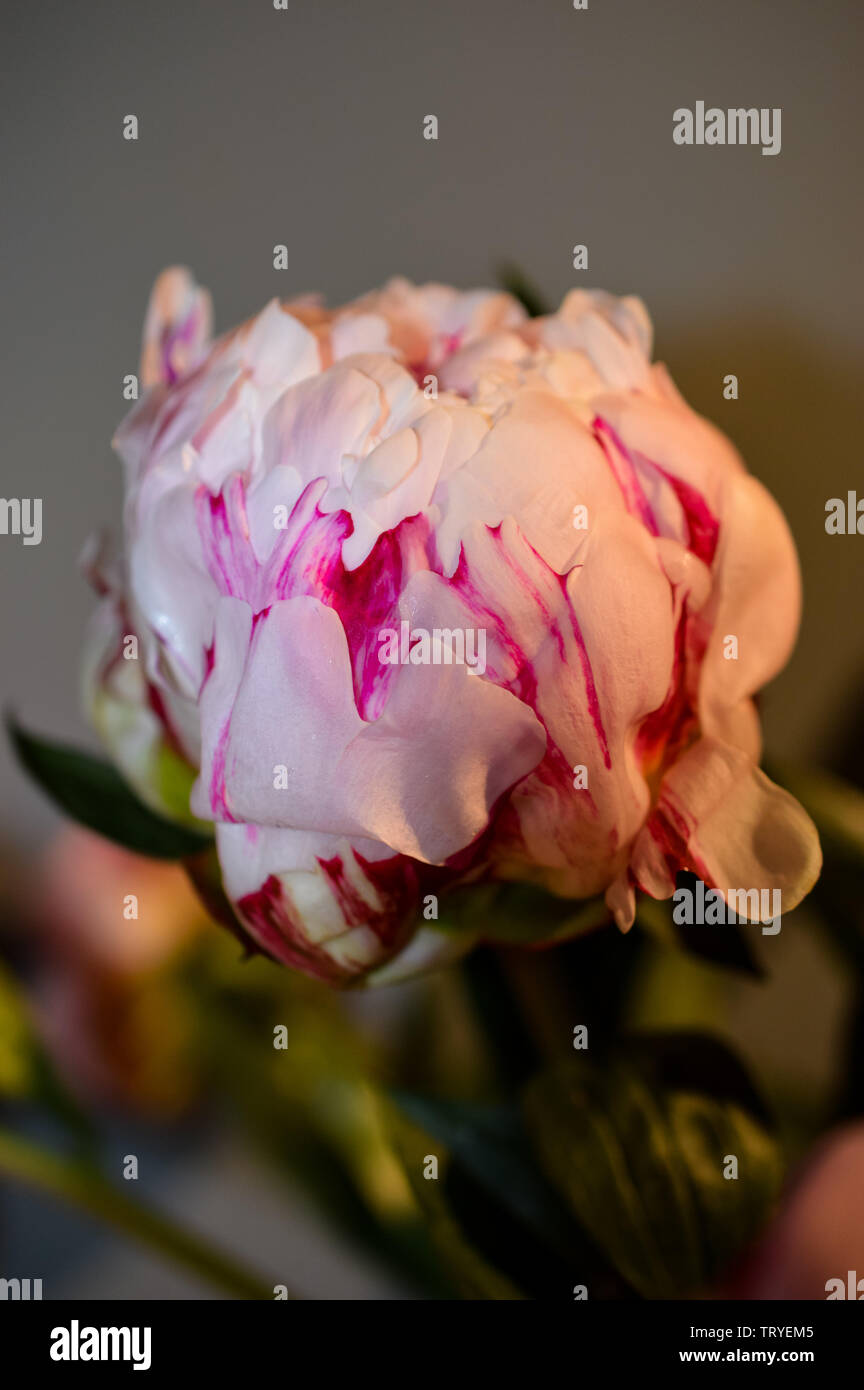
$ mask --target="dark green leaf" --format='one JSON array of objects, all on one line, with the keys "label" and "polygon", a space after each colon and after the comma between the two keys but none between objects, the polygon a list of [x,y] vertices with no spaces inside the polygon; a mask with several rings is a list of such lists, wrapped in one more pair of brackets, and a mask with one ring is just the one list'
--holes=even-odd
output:
[{"label": "dark green leaf", "polygon": [[547,944],[553,941],[566,941],[597,930],[610,921],[610,913],[601,896],[585,900],[560,898],[530,884],[505,883],[498,886],[496,895],[487,912],[483,938],[497,943],[519,945],[540,941]]},{"label": "dark green leaf", "polygon": [[634,1033],[622,1045],[641,1071],[649,1075],[652,1085],[665,1091],[690,1091],[703,1093],[718,1102],[733,1102],[745,1110],[767,1128],[771,1128],[771,1118],[745,1067],[733,1051],[719,1037],[686,1029],[676,1029],[666,1032]]},{"label": "dark green leaf", "polygon": [[[464,1297],[471,1299],[496,1300],[519,1300],[526,1296],[523,1289],[488,1257],[474,1231],[466,1229],[464,1214],[457,1209],[458,1201],[454,1202],[452,1188],[454,1162],[444,1146],[421,1127],[414,1124],[400,1106],[392,1105],[387,1108],[386,1115],[391,1142],[400,1159],[425,1220],[443,1269]],[[431,1154],[438,1160],[439,1170],[437,1178],[424,1178],[424,1169]]]},{"label": "dark green leaf", "polygon": [[143,806],[110,763],[84,752],[36,738],[26,732],[10,718],[7,722],[10,737],[21,765],[65,813],[88,828],[131,851],[157,859],[176,860],[207,848],[211,842],[193,830],[174,824]]},{"label": "dark green leaf", "polygon": [[[401,1093],[394,1098],[404,1120],[395,1138],[414,1189],[434,1226],[445,1265],[472,1297],[498,1298],[527,1297],[545,1300],[572,1300],[574,1284],[588,1285],[596,1297],[633,1298],[633,1293],[594,1245],[540,1170],[525,1133],[522,1117],[516,1107],[457,1104]],[[437,1181],[423,1179],[421,1169],[429,1154],[437,1156],[441,1169]],[[406,1145],[405,1134],[413,1136]]]},{"label": "dark green leaf", "polygon": [[[658,901],[641,894],[637,904],[637,921],[656,940],[665,946],[678,947],[687,953],[711,964],[747,974],[759,979],[764,978],[765,972],[753,952],[747,932],[753,934],[753,926],[728,923],[723,925],[674,923],[672,900]],[[696,876],[688,871],[677,874],[676,887],[695,891]]]},{"label": "dark green leaf", "polygon": [[[649,1299],[674,1298],[703,1291],[750,1242],[764,1222],[780,1186],[781,1165],[776,1145],[748,1102],[734,1098],[733,1068],[713,1096],[682,1072],[677,1079],[648,1050],[642,1059],[637,1044],[601,1066],[575,1057],[533,1082],[526,1095],[528,1125],[547,1175],[566,1198],[574,1215],[628,1283]],[[723,1175],[730,1156],[738,1160],[738,1178]]]},{"label": "dark green leaf", "polygon": [[515,946],[564,941],[595,931],[610,921],[610,914],[601,896],[586,900],[560,898],[535,885],[504,882],[468,886],[457,889],[443,900],[444,912],[438,929],[453,931],[463,937],[468,934],[476,941]]},{"label": "dark green leaf", "polygon": [[516,998],[500,952],[487,946],[479,946],[467,956],[462,965],[463,976],[482,1036],[501,1084],[509,1089],[521,1086],[539,1068],[538,1052]]},{"label": "dark green leaf", "polygon": [[548,313],[548,309],[539,290],[519,266],[511,262],[505,262],[498,266],[497,277],[501,286],[520,302],[530,316],[535,317]]},{"label": "dark green leaf", "polygon": [[524,1137],[519,1113],[504,1106],[479,1106],[398,1093],[392,1096],[396,1104],[415,1124],[444,1145],[470,1174],[497,1197],[501,1204],[552,1248],[562,1248],[562,1204],[538,1170]]}]

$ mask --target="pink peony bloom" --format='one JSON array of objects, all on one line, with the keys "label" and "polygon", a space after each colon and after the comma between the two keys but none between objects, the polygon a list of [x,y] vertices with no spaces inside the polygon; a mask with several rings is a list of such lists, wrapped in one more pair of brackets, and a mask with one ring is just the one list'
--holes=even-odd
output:
[{"label": "pink peony bloom", "polygon": [[[335,312],[310,299],[270,303],[256,318],[210,344],[208,299],[181,270],[157,280],[146,321],[143,361],[148,390],[116,434],[126,480],[124,559],[117,573],[100,572],[104,594],[86,664],[86,684],[98,723],[118,762],[145,799],[167,813],[213,822],[225,890],[245,931],[274,958],[330,981],[391,977],[462,951],[474,940],[437,929],[430,897],[475,879],[524,880],[577,900],[602,893],[622,929],[633,923],[636,887],[666,899],[683,867],[719,888],[780,888],[788,912],[812,886],[821,865],[817,834],[800,806],[759,771],[760,728],[752,697],[786,662],[797,630],[801,592],[794,546],[780,510],[719,432],[687,407],[661,366],[651,364],[651,326],[640,300],[574,291],[553,316],[530,320],[509,295],[397,281]],[[198,773],[190,803],[167,795],[166,760]],[[122,638],[138,636],[139,660],[123,660]]]}]

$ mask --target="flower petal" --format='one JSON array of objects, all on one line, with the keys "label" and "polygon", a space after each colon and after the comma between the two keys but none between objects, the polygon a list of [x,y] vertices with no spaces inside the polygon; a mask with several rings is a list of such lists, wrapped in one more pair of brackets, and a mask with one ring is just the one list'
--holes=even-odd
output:
[{"label": "flower petal", "polygon": [[657,804],[635,844],[631,864],[638,884],[655,898],[669,898],[674,890],[677,871],[690,870],[726,897],[731,889],[779,889],[784,913],[792,910],[812,888],[821,870],[821,852],[816,829],[799,803],[787,792],[773,784],[743,751],[709,738],[702,738],[676,761],[663,780]]}]

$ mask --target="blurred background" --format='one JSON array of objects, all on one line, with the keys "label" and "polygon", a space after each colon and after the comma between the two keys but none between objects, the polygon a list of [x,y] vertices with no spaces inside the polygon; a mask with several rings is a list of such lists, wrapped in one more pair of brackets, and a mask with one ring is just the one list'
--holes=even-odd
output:
[{"label": "blurred background", "polygon": [[[88,534],[119,519],[120,478],[109,440],[124,411],[122,377],[137,370],[140,327],[152,280],[165,265],[184,262],[213,294],[219,332],[276,297],[317,290],[336,303],[399,274],[467,286],[491,284],[503,259],[518,263],[553,304],[575,285],[642,295],[655,322],[657,350],[691,404],[726,430],[786,511],[801,554],[806,600],[798,652],[763,700],[767,752],[781,762],[821,763],[860,783],[864,627],[858,613],[864,570],[864,538],[825,534],[825,501],[864,484],[862,465],[864,298],[859,260],[864,214],[860,88],[864,10],[853,0],[593,0],[580,12],[567,0],[376,0],[273,6],[270,0],[49,0],[4,8],[0,87],[3,496],[43,498],[43,544],[0,536],[2,698],[34,729],[92,744],[77,710],[79,640],[92,600],[76,564]],[[138,1187],[277,1273],[289,1257],[315,1297],[416,1297],[421,1284],[384,1266],[280,1185],[274,1194],[244,1129],[195,1101],[201,1056],[180,1067],[181,1041],[169,1049],[162,1078],[122,1072],[129,986],[186,950],[199,971],[227,970],[233,946],[199,948],[191,901],[182,923],[165,907],[164,954],[145,966],[113,961],[91,890],[113,872],[95,845],[72,842],[48,803],[14,766],[0,743],[0,887],[8,921],[31,923],[45,950],[32,989],[81,1094],[99,1110],[119,1154],[146,1154]],[[825,1087],[844,1027],[848,985],[839,962],[792,928],[771,958],[781,982],[768,994],[752,981],[723,986],[722,1011],[731,1034],[753,1038],[767,1075]],[[0,1208],[1,1270],[44,1276],[49,1297],[203,1296],[201,1286],[60,1208],[16,1188]],[[672,141],[672,111],[703,99],[707,105],[782,108],[782,153],[770,159],[752,147],[679,148]],[[698,1013],[708,987],[700,975],[665,995],[683,1020]],[[363,1036],[403,1008],[404,992],[364,1009]],[[69,1058],[73,1040],[86,1052],[82,1013],[100,1018],[89,1056]],[[139,1018],[128,1066],[150,1053],[146,1018]],[[588,245],[589,271],[572,270],[573,244]],[[738,375],[739,400],[723,400],[723,376]],[[126,114],[139,118],[138,142],[121,138]],[[422,139],[425,115],[438,116],[438,142]],[[288,270],[273,270],[275,243],[288,245]],[[195,1031],[178,1002],[176,1027]],[[86,937],[70,964],[68,940]],[[69,886],[72,861],[87,870]]]}]

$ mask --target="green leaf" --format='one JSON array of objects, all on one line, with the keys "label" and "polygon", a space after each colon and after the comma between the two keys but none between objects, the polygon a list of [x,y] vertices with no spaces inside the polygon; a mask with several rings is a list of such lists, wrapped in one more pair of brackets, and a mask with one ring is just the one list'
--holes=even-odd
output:
[{"label": "green leaf", "polygon": [[[779,1190],[782,1169],[777,1148],[746,1093],[731,1081],[742,1073],[731,1064],[715,1095],[699,1088],[695,1062],[688,1078],[686,1053],[693,1044],[692,1035],[681,1036],[679,1076],[670,1071],[671,1041],[665,1039],[665,1065],[658,1065],[657,1049],[637,1041],[601,1066],[575,1057],[534,1081],[526,1092],[526,1116],[543,1167],[577,1218],[624,1279],[648,1299],[690,1296],[708,1287],[759,1231]],[[730,1155],[738,1160],[738,1178],[723,1176]]]},{"label": "green leaf", "polygon": [[654,1085],[668,1092],[702,1092],[715,1100],[733,1102],[753,1116],[768,1130],[771,1126],[771,1119],[766,1107],[743,1064],[733,1051],[717,1036],[684,1028],[670,1030],[634,1033],[625,1041],[623,1050],[632,1057],[635,1065],[648,1072]]},{"label": "green leaf", "polygon": [[153,812],[139,802],[117,771],[107,762],[82,751],[36,738],[23,730],[13,719],[8,718],[7,725],[11,741],[22,766],[65,813],[83,825],[124,848],[152,858],[176,860],[208,848],[212,841],[194,831],[174,824]]},{"label": "green leaf", "polygon": [[[482,1106],[396,1093],[394,1109],[398,1122],[394,1137],[416,1195],[426,1214],[446,1268],[470,1297],[572,1300],[574,1284],[589,1285],[599,1297],[629,1298],[634,1295],[592,1243],[541,1170],[526,1135],[522,1115],[516,1106]],[[423,1175],[428,1157],[437,1157],[439,1168],[437,1181]]]},{"label": "green leaf", "polygon": [[483,934],[484,938],[497,943],[518,945],[541,941],[545,944],[564,941],[596,930],[608,923],[611,915],[602,897],[580,900],[559,898],[531,884],[504,883],[500,886],[487,914],[488,925]]},{"label": "green leaf", "polygon": [[[386,1112],[390,1137],[428,1224],[428,1229],[444,1270],[455,1282],[462,1296],[471,1299],[512,1301],[525,1298],[525,1292],[486,1256],[468,1229],[452,1198],[451,1182],[456,1165],[446,1147],[422,1127],[411,1121],[402,1106],[403,1097],[399,1097],[399,1106],[391,1105]],[[437,1179],[424,1178],[424,1169],[430,1154],[436,1158],[439,1166]]]},{"label": "green leaf", "polygon": [[521,303],[531,317],[541,316],[549,312],[540,292],[527,275],[514,262],[504,262],[497,268],[497,278],[502,287]]},{"label": "green leaf", "polygon": [[469,953],[462,964],[462,975],[480,1036],[500,1085],[506,1094],[519,1087],[539,1069],[540,1052],[528,1026],[524,1011],[517,999],[501,953],[498,949],[481,945]]},{"label": "green leaf", "polygon": [[610,913],[601,897],[581,900],[558,897],[539,887],[528,883],[492,882],[461,887],[442,899],[442,918],[436,925],[441,931],[454,933],[464,940],[518,946],[561,942],[595,931],[610,921]]},{"label": "green leaf", "polygon": [[498,1198],[503,1206],[552,1248],[563,1249],[562,1204],[535,1165],[530,1149],[525,1141],[519,1113],[506,1106],[479,1106],[461,1102],[446,1102],[433,1098],[397,1093],[392,1098],[406,1116],[454,1154],[470,1174]]},{"label": "green leaf", "polygon": [[[676,924],[673,920],[673,905],[671,900],[657,901],[644,894],[637,901],[637,919],[642,927],[663,946],[672,946],[712,964],[760,979],[764,978],[765,972],[753,952],[747,933],[752,935],[753,929],[751,925],[726,924],[722,928],[706,924]],[[697,876],[685,870],[677,875],[676,887],[694,890]]]}]

